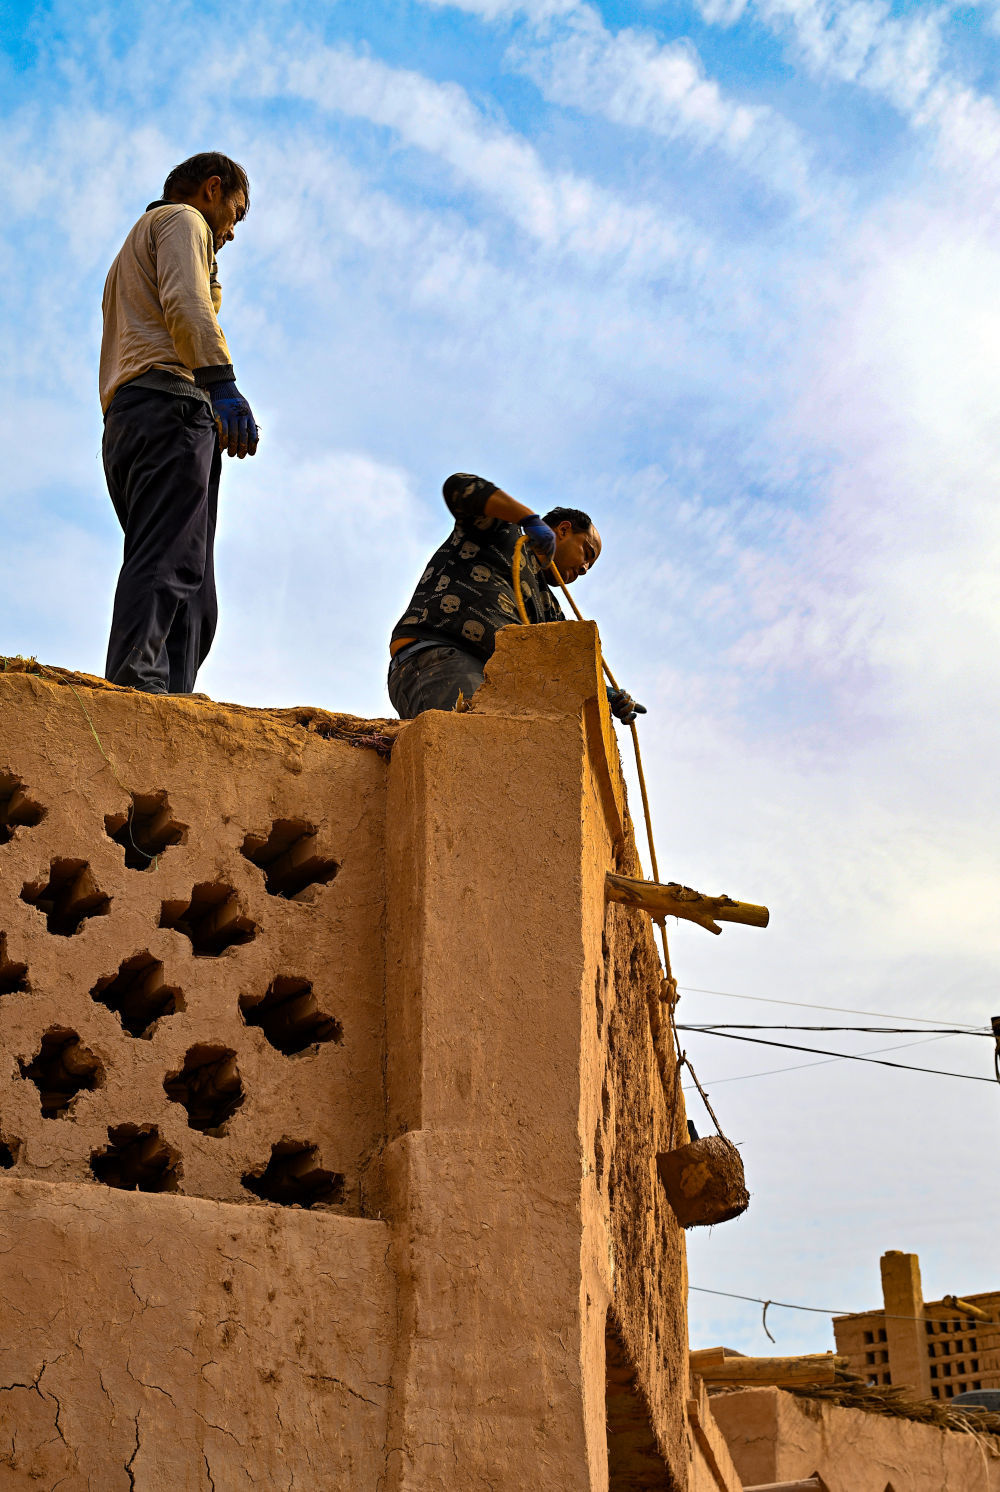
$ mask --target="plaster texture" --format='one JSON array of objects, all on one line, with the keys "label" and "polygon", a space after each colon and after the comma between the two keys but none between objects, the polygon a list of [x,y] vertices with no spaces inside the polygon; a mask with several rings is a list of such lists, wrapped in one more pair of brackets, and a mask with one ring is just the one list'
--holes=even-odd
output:
[{"label": "plaster texture", "polygon": [[[600,679],[597,631],[587,623],[507,630],[469,713],[427,712],[407,727],[394,748],[388,800],[388,1171],[407,1192],[409,1227],[396,1235],[404,1357],[390,1423],[389,1488],[452,1489],[460,1465],[465,1489],[557,1484],[561,1490],[685,1487],[688,1461],[683,1418],[686,1377],[683,1248],[677,1225],[658,1204],[654,1150],[665,1129],[666,1105],[648,1008],[661,986],[650,928],[641,914],[605,905],[605,871],[636,868],[613,729]],[[608,1395],[623,1397],[645,1431],[616,1458]],[[623,1381],[605,1371],[609,1323],[627,1355]]]},{"label": "plaster texture", "polygon": [[995,1437],[966,1435],[909,1420],[850,1409],[791,1395],[773,1387],[714,1395],[711,1400],[712,1410],[745,1486],[794,1481],[818,1474],[830,1492],[957,1492],[996,1492],[1000,1487],[1000,1444]]},{"label": "plaster texture", "polygon": [[712,1412],[712,1401],[704,1384],[695,1378],[687,1407],[689,1446],[689,1492],[743,1492],[744,1484],[731,1455],[725,1438]]},{"label": "plaster texture", "polygon": [[0,1486],[80,1492],[199,1492],[204,1489],[376,1488],[383,1463],[388,1383],[395,1326],[386,1260],[388,1226],[374,1221],[165,1196],[137,1196],[111,1188],[5,1179],[0,1184],[0,1239],[4,1330],[0,1347]]}]

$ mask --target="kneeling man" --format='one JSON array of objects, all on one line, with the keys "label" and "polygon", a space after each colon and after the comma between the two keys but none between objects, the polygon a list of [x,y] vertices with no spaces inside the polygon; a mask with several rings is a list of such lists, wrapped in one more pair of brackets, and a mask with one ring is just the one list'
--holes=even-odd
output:
[{"label": "kneeling man", "polygon": [[[546,577],[553,562],[568,585],[587,573],[601,554],[601,539],[589,516],[576,508],[555,507],[542,518],[482,477],[462,473],[449,476],[443,488],[445,502],[455,521],[453,531],[428,562],[406,611],[391,633],[388,692],[396,712],[406,720],[428,709],[453,709],[461,696],[468,700],[483,682],[485,665],[494,650],[497,630],[520,621],[514,594],[512,568],[515,546],[522,530],[528,539],[520,578],[522,597],[530,623],[561,621],[565,617]],[[627,724],[646,711],[622,691],[607,691],[613,712]]]}]

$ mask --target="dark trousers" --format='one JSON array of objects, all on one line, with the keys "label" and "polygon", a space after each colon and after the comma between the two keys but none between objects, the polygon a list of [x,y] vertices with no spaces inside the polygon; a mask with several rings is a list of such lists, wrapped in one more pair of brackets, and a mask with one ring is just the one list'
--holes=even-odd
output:
[{"label": "dark trousers", "polygon": [[154,693],[187,693],[193,691],[197,672],[210,650],[218,618],[213,555],[221,461],[217,432],[210,405],[201,400],[128,385],[117,392],[105,416],[103,459],[109,492],[124,533],[124,558],[115,596],[106,669],[107,680]]},{"label": "dark trousers", "polygon": [[485,662],[453,645],[410,650],[402,649],[396,656],[402,660],[391,666],[387,684],[390,699],[400,718],[409,719],[428,709],[454,710],[460,691],[467,701],[483,682]]}]

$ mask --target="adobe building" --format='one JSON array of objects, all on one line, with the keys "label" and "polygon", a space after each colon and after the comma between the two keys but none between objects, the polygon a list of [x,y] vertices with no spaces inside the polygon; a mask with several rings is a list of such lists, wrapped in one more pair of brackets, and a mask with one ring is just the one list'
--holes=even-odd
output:
[{"label": "adobe building", "polygon": [[928,1303],[923,1300],[918,1256],[891,1250],[881,1257],[883,1309],[833,1318],[837,1352],[848,1359],[850,1369],[869,1384],[906,1386],[915,1397],[946,1401],[967,1390],[1000,1389],[1000,1291],[948,1297]]},{"label": "adobe building", "polygon": [[[593,626],[566,623],[505,631],[472,709],[407,722],[360,721],[315,710],[249,710],[196,699],[148,696],[10,659],[0,675],[0,1227],[4,1331],[0,1335],[0,1488],[30,1492],[526,1492],[741,1492],[775,1482],[786,1492],[886,1492],[884,1483],[843,1479],[858,1464],[837,1409],[773,1408],[767,1390],[714,1398],[688,1368],[684,1237],[659,1182],[656,1156],[687,1137],[656,951],[646,913],[607,899],[607,872],[640,875]],[[894,1423],[864,1414],[872,1452],[912,1471],[892,1488],[936,1492],[925,1464],[962,1486],[973,1438],[932,1426],[915,1449]],[[989,1492],[1000,1492],[1000,1441],[981,1436]],[[809,1438],[793,1413],[823,1427]]]},{"label": "adobe building", "polygon": [[880,1406],[858,1394],[858,1408],[805,1390],[794,1393],[772,1386],[716,1393],[710,1399],[712,1416],[723,1434],[743,1487],[761,1492],[997,1492],[1000,1487],[1000,1415],[983,1416],[980,1425],[973,1414],[946,1416],[942,1405],[940,1422],[917,1419],[914,1407],[892,1402]]},{"label": "adobe building", "polygon": [[0,673],[0,1242],[6,1327],[0,1343],[0,1486],[164,1492],[261,1487],[331,1492],[502,1492],[538,1486],[566,1492],[738,1492],[741,1484],[703,1397],[689,1396],[684,1239],[656,1176],[676,1091],[657,953],[646,914],[605,900],[606,871],[640,875],[591,624],[507,629],[471,710],[396,722],[359,722],[313,710],[247,710],[189,698],[151,697],[38,668]]}]

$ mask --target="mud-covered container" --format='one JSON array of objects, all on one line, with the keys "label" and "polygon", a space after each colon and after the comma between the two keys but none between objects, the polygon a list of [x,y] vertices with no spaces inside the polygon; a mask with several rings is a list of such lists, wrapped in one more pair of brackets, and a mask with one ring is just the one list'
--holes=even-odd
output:
[{"label": "mud-covered container", "polygon": [[720,1135],[697,1138],[676,1149],[657,1155],[657,1166],[662,1185],[679,1223],[684,1228],[717,1224],[740,1216],[750,1204],[742,1159],[736,1146]]}]

